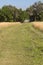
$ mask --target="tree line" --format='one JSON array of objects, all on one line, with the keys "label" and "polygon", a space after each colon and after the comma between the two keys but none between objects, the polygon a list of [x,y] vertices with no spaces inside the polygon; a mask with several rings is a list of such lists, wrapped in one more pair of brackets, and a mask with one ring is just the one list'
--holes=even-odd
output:
[{"label": "tree line", "polygon": [[39,2],[34,3],[34,4],[25,10],[20,9],[22,8],[19,9],[14,6],[10,5],[6,6],[4,6],[1,8],[0,9],[0,22],[5,22],[3,21],[8,22],[23,22],[25,20],[29,20],[30,22],[33,21],[43,21],[43,3],[39,1]]}]

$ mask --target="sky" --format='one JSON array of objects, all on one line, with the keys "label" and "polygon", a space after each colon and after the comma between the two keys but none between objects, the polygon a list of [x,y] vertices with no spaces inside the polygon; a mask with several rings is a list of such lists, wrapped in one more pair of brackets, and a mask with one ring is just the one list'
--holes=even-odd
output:
[{"label": "sky", "polygon": [[26,9],[27,8],[31,5],[36,2],[41,1],[43,2],[43,0],[0,0],[0,7],[4,6],[5,5],[12,5],[17,7],[18,8]]}]

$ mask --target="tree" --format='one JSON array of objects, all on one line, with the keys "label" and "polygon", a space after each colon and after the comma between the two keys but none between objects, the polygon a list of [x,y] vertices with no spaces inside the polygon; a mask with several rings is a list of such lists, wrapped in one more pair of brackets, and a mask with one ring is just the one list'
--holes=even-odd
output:
[{"label": "tree", "polygon": [[6,17],[3,12],[4,11],[0,10],[0,22],[6,21]]},{"label": "tree", "polygon": [[39,1],[39,2],[34,3],[32,6],[29,6],[31,7],[26,9],[26,10],[29,14],[29,19],[30,17],[31,21],[36,21],[34,20],[38,21],[43,20],[43,3]]},{"label": "tree", "polygon": [[6,21],[9,22],[13,21],[13,16],[11,11],[8,6],[4,6],[2,9],[3,12],[6,17]]},{"label": "tree", "polygon": [[34,3],[34,4],[25,10],[20,9],[22,8],[19,9],[14,6],[9,5],[7,6],[3,6],[0,10],[0,21],[13,22],[19,22],[17,21],[22,22],[26,19],[26,20],[29,19],[31,20],[29,21],[41,21],[39,20],[43,21],[43,3],[39,1],[39,2]]}]

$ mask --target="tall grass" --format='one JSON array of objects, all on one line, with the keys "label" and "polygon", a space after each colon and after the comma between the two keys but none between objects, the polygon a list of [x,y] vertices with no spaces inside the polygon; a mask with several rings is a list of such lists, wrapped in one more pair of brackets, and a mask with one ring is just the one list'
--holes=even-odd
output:
[{"label": "tall grass", "polygon": [[31,23],[27,24],[29,23],[25,23],[21,25],[14,25],[4,28],[0,28],[0,65],[43,65],[43,33],[40,31],[36,29],[36,30],[33,28]]}]

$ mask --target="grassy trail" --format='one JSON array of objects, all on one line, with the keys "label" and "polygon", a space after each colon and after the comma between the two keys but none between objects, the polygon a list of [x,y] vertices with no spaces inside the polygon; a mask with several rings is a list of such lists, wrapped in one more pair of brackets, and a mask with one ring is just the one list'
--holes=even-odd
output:
[{"label": "grassy trail", "polygon": [[15,25],[10,26],[5,28],[0,28],[0,65],[43,65],[43,32],[42,32],[39,30],[34,28],[30,22],[29,24]]}]

